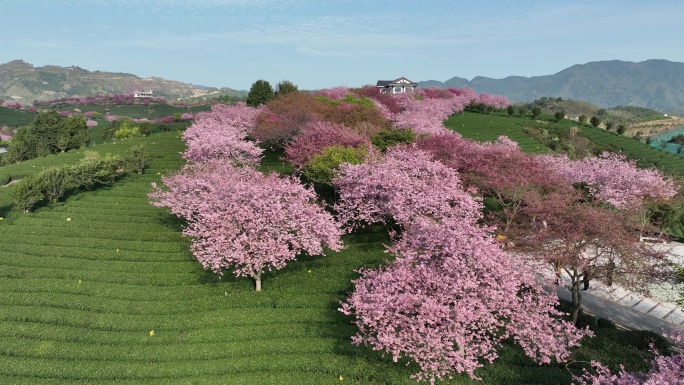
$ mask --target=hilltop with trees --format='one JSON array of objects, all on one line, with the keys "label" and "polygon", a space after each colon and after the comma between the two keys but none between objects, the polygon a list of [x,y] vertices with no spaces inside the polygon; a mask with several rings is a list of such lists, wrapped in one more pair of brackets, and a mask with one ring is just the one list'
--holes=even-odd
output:
[{"label": "hilltop with trees", "polygon": [[[3,166],[2,172],[22,180],[5,187],[15,202],[3,201],[0,232],[10,249],[0,255],[5,274],[0,282],[6,309],[0,330],[10,341],[0,359],[22,364],[3,366],[9,378],[164,381],[169,377],[226,382],[264,380],[302,384],[341,381],[407,383],[409,376],[421,381],[510,383],[512,371],[519,382],[570,383],[574,377],[639,376],[681,378],[681,368],[669,370],[682,356],[668,350],[667,339],[650,353],[644,339],[582,314],[581,282],[589,279],[645,292],[650,284],[674,281],[677,267],[651,244],[640,242],[640,236],[666,239],[654,206],[672,204],[678,185],[660,170],[644,169],[622,155],[583,153],[559,137],[549,146],[523,131],[533,128],[548,136],[551,126],[567,131],[568,138],[607,132],[587,123],[569,126],[564,114],[549,116],[538,106],[512,108],[506,98],[466,89],[420,89],[414,93],[383,94],[375,87],[327,89],[304,93],[282,81],[275,89],[263,80],[255,81],[249,103],[221,104],[193,115],[183,133],[151,131],[141,136],[138,121],[120,120],[97,150],[117,153],[94,156],[45,144],[56,153]],[[571,277],[572,303],[560,304],[555,292],[562,271]],[[98,182],[75,176],[91,162],[97,165],[95,175],[110,176]],[[45,138],[59,137],[61,117],[46,130]],[[39,167],[55,159],[70,162],[68,168]],[[487,124],[465,127],[477,117]],[[494,124],[509,122],[501,131]],[[52,365],[58,359],[69,365]]]}]

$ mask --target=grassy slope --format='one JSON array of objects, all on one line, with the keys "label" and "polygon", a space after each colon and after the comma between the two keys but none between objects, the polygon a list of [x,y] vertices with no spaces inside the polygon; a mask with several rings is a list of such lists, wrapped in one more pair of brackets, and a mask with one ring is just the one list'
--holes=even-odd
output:
[{"label": "grassy slope", "polygon": [[17,127],[30,124],[33,120],[35,118],[35,114],[23,111],[19,111],[12,109],[0,106],[0,126],[5,125],[12,127]]},{"label": "grassy slope", "polygon": [[[367,348],[351,346],[350,337],[355,331],[350,319],[337,312],[338,302],[351,288],[356,268],[380,263],[387,258],[381,243],[388,241],[383,229],[373,228],[344,238],[348,249],[322,257],[306,257],[290,264],[283,270],[265,275],[264,292],[255,293],[250,280],[225,277],[222,281],[201,269],[188,250],[188,241],[181,237],[181,222],[161,209],[150,206],[146,197],[151,183],[180,166],[182,146],[178,133],[166,133],[94,147],[101,152],[122,153],[133,144],[145,142],[154,161],[144,176],[128,176],[112,187],[70,196],[66,201],[38,209],[32,214],[17,213],[5,199],[0,204],[6,218],[0,222],[0,316],[0,383],[23,384],[107,383],[126,384],[338,384],[340,373],[348,384],[415,384],[409,377],[415,368],[397,364]],[[496,363],[479,372],[486,384],[570,384],[568,370],[558,365],[539,366],[521,355],[519,348],[505,348]],[[631,343],[616,331],[604,330],[611,338],[598,338],[578,352],[579,359],[611,357],[637,365],[647,348],[643,342]],[[12,165],[14,175],[24,175],[51,164],[76,162],[82,154],[72,152]],[[263,169],[276,170],[283,166],[276,156],[269,155]],[[459,376],[449,384],[473,384],[466,376]]]},{"label": "grassy slope", "polygon": [[556,123],[550,115],[541,115],[535,120],[528,116],[522,118],[516,114],[510,117],[502,112],[496,112],[491,114],[467,113],[450,116],[445,123],[446,126],[468,138],[480,141],[494,141],[499,135],[505,135],[518,143],[523,151],[532,153],[547,152],[546,146],[534,140],[521,130],[526,126],[533,126],[546,129],[575,127],[579,128],[579,134],[588,138],[600,149],[624,153],[629,158],[637,161],[638,165],[642,167],[657,167],[669,175],[684,176],[684,160],[679,156],[650,146],[638,140],[611,132],[585,124],[566,119]]}]

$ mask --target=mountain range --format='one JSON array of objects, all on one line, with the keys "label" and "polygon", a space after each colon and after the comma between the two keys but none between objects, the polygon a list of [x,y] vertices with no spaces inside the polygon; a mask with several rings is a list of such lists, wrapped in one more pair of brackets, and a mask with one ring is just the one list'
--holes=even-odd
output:
[{"label": "mountain range", "polygon": [[154,96],[169,99],[205,98],[214,95],[231,95],[246,93],[228,88],[217,88],[201,86],[156,77],[150,78],[141,78],[133,74],[95,71],[89,71],[77,66],[65,67],[48,65],[41,67],[36,67],[21,60],[16,60],[0,65],[0,99],[12,100],[25,104],[29,104],[35,100],[43,101],[76,96],[89,96],[99,94],[130,94],[135,90],[146,91],[153,91]]},{"label": "mountain range", "polygon": [[552,75],[528,77],[512,76],[501,79],[495,79],[479,76],[469,80],[457,76],[443,82],[432,80],[418,82],[421,87],[435,86],[442,88],[452,87],[457,88],[467,87],[479,92],[505,96],[512,102],[529,102],[544,97],[559,97],[584,101],[606,108],[618,106],[636,106],[652,108],[663,112],[684,113],[684,63],[661,60],[648,60],[638,63],[625,61],[612,60],[586,63],[572,66]]},{"label": "mountain range", "polygon": [[[684,63],[661,60],[647,60],[639,63],[625,61],[611,60],[574,65],[553,75],[527,77],[511,76],[501,79],[479,76],[469,80],[459,77],[454,77],[445,81],[428,80],[418,82],[421,87],[439,87],[470,88],[479,93],[487,93],[506,96],[511,102],[528,102],[546,97],[580,100],[605,108],[620,106],[636,106],[652,108],[668,113],[684,114]],[[141,78],[133,74],[84,70],[78,66],[64,67],[49,65],[36,68],[20,59],[0,65],[0,99],[11,99],[27,105],[36,100],[51,100],[66,97],[130,93],[137,89],[143,91],[152,90],[155,96],[171,99],[207,98],[215,95],[246,96],[246,91],[197,85],[159,78]]]}]

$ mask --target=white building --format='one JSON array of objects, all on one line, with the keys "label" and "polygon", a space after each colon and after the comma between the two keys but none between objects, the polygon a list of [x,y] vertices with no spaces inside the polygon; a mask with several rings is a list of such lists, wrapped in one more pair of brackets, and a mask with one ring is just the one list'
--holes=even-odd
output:
[{"label": "white building", "polygon": [[153,98],[153,92],[152,90],[144,91],[134,90],[133,94],[134,98]]},{"label": "white building", "polygon": [[411,81],[404,77],[394,80],[378,80],[376,86],[381,89],[381,93],[392,93],[392,94],[409,92],[414,90],[418,88],[418,84]]}]

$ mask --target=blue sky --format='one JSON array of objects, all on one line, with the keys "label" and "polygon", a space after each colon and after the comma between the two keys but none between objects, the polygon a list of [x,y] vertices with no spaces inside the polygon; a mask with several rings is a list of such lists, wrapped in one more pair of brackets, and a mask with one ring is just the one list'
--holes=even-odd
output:
[{"label": "blue sky", "polygon": [[549,75],[576,64],[605,60],[643,61],[651,58],[684,62],[684,51],[679,40],[684,34],[684,2],[659,0],[643,1],[619,0],[535,1],[387,0],[0,0],[0,64],[20,58],[34,65],[79,66],[83,69],[132,73],[141,77],[155,76],[201,85],[247,89],[259,78],[274,84],[287,79],[303,89],[319,89],[342,85],[351,87],[373,84],[379,79],[393,79],[403,76],[415,81],[434,80],[444,81],[455,76],[471,79],[480,75],[494,78]]}]

